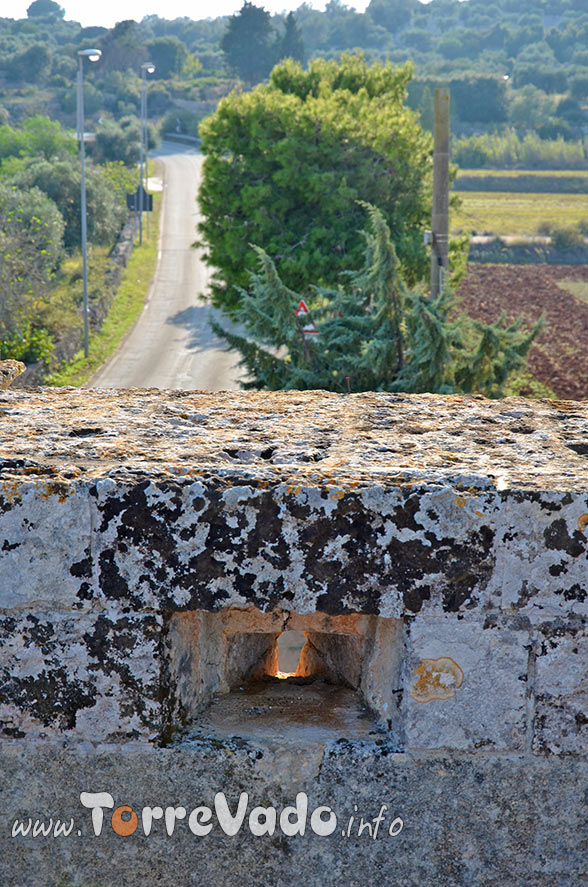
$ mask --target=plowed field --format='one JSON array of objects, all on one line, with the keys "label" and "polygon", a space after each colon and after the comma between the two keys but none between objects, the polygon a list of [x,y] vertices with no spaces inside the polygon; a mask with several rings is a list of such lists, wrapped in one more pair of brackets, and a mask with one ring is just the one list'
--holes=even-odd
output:
[{"label": "plowed field", "polygon": [[[531,325],[545,312],[547,324],[531,349],[527,367],[535,378],[549,387],[559,397],[565,399],[588,399],[588,266],[506,265],[470,263],[468,273],[458,289],[458,297],[461,306],[471,316],[484,322],[496,321],[503,309],[511,322],[521,313]],[[531,393],[522,389],[521,394]]]}]

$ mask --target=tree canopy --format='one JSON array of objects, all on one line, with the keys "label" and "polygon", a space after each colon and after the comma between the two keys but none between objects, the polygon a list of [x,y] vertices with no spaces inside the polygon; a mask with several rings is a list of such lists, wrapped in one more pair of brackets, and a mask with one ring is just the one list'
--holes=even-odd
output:
[{"label": "tree canopy", "polygon": [[362,210],[355,201],[364,199],[379,206],[389,224],[398,255],[409,282],[421,277],[427,268],[422,233],[430,215],[431,139],[419,126],[417,115],[404,105],[405,90],[413,69],[409,64],[397,69],[388,64],[368,65],[360,55],[344,55],[340,62],[313,59],[306,70],[289,59],[274,67],[268,86],[259,86],[250,93],[233,93],[220,102],[216,113],[201,124],[202,150],[206,156],[199,199],[204,219],[199,228],[214,269],[213,302],[229,311],[239,305],[239,287],[244,287],[255,264],[248,244],[255,243],[279,260],[284,284],[303,292],[313,281],[321,285],[335,284],[342,270],[356,268],[361,261],[361,247],[355,235],[362,222]]},{"label": "tree canopy", "polygon": [[54,17],[63,18],[65,14],[65,10],[57,3],[52,0],[34,0],[27,9],[27,18],[35,18]]},{"label": "tree canopy", "polygon": [[188,53],[184,44],[175,37],[170,36],[158,38],[146,45],[152,61],[155,66],[155,76],[159,79],[164,79],[181,73],[183,67],[188,57]]},{"label": "tree canopy", "polygon": [[[20,188],[29,188],[38,189],[46,194],[59,210],[66,223],[62,238],[67,249],[78,247],[81,239],[81,211],[79,198],[81,175],[79,164],[76,159],[70,158],[54,162],[38,159],[34,160],[12,179],[13,184]],[[108,243],[114,241],[127,215],[126,206],[114,192],[109,181],[100,168],[88,164],[86,171],[87,213],[87,230],[89,242]]]},{"label": "tree canopy", "polygon": [[[309,299],[310,315],[295,314],[302,296],[282,283],[273,260],[261,249],[256,249],[260,271],[251,273],[250,287],[242,293],[243,301],[236,318],[245,326],[246,335],[236,335],[215,324],[215,328],[240,354],[250,377],[245,388],[292,389],[322,389],[341,392],[376,391],[399,391],[419,393],[479,393],[499,398],[510,373],[523,367],[530,345],[542,327],[542,319],[529,331],[521,330],[521,319],[507,326],[502,318],[489,326],[455,314],[455,302],[447,290],[433,301],[417,289],[406,287],[386,220],[379,210],[368,204],[369,231],[364,232],[363,265],[359,270],[344,274],[344,283],[334,290],[315,286]],[[304,334],[304,326],[314,325],[318,333]]]},{"label": "tree canopy", "polygon": [[228,67],[234,71],[249,84],[258,82],[268,75],[275,60],[274,41],[275,37],[270,13],[246,0],[241,10],[229,18],[226,31],[220,43]]},{"label": "tree canopy", "polygon": [[35,336],[32,329],[38,305],[48,292],[54,272],[63,254],[64,221],[55,204],[37,188],[22,190],[0,181],[0,289],[2,296],[0,303],[0,358],[11,357],[36,359],[39,355],[38,347],[48,349],[48,336]]},{"label": "tree canopy", "polygon": [[290,58],[296,61],[304,62],[305,58],[305,50],[303,38],[294,13],[290,12],[286,17],[285,26],[285,30],[280,44],[279,53],[279,59]]}]

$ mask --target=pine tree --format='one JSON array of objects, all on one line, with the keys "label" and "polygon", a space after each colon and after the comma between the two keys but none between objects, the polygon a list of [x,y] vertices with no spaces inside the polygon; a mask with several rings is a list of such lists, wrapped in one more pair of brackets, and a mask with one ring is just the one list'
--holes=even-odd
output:
[{"label": "pine tree", "polygon": [[302,63],[305,61],[305,50],[303,38],[295,16],[294,12],[289,12],[286,18],[284,34],[279,45],[278,60],[289,58]]},{"label": "pine tree", "polygon": [[[344,274],[346,284],[333,289],[314,287],[310,315],[295,316],[301,297],[282,283],[273,260],[258,247],[260,272],[251,274],[251,288],[241,291],[242,302],[237,317],[247,331],[245,335],[232,334],[215,323],[213,329],[241,354],[241,365],[247,368],[250,379],[243,387],[271,389],[323,389],[340,392],[397,391],[420,393],[482,393],[490,397],[500,397],[510,373],[524,366],[529,347],[543,327],[543,317],[528,332],[523,331],[521,318],[507,326],[502,315],[495,324],[485,325],[462,315],[454,319],[456,301],[447,289],[435,300],[406,287],[387,223],[379,209],[364,203],[369,219],[369,231],[362,232],[365,239],[363,268]],[[319,332],[309,336],[302,331],[312,318]]]}]

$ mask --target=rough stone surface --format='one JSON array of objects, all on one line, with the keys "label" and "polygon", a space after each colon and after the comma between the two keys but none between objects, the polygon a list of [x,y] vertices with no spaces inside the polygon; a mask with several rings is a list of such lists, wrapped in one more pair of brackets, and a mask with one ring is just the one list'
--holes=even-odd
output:
[{"label": "rough stone surface", "polygon": [[14,360],[5,360],[0,362],[0,390],[8,388],[15,379],[24,372],[26,368],[24,363]]},{"label": "rough stone surface", "polygon": [[[588,405],[584,403],[376,394],[341,396],[322,392],[258,393],[44,390],[0,392],[0,817],[0,883],[9,887],[113,887],[114,882],[135,885],[314,885],[378,883],[443,887],[577,887],[587,883],[588,725]],[[189,812],[199,805],[214,806],[215,792],[225,792],[233,810],[244,791],[250,806],[290,805],[304,791],[311,807],[328,804],[342,818],[334,835],[253,835],[247,827],[231,838],[217,825],[205,839],[189,832]],[[110,791],[117,805],[186,805],[172,836],[156,821],[151,835],[119,836],[107,821],[102,837],[91,835],[90,812],[80,807],[80,791]],[[277,669],[277,636],[286,629],[306,632],[317,668],[333,686],[313,676],[267,681],[254,692],[244,679]],[[14,818],[74,817],[83,835],[66,838],[7,837]],[[382,806],[406,823],[398,837],[356,835],[361,816],[372,821]]]},{"label": "rough stone surface", "polygon": [[[44,749],[4,743],[0,751],[2,802],[0,813],[0,881],[7,887],[99,887],[157,885],[164,887],[240,887],[244,884],[271,887],[297,882],[308,887],[363,887],[367,884],[449,887],[575,887],[588,883],[586,812],[587,763],[576,759],[559,758],[529,762],[516,757],[450,756],[424,757],[394,754],[386,745],[368,741],[320,746],[287,743],[277,737],[275,741],[195,741],[192,746],[170,749],[104,748],[89,756],[81,750]],[[106,810],[100,837],[93,833],[90,812],[79,803],[81,792],[110,792],[115,806],[130,805],[140,819],[135,834],[123,838],[110,827],[111,810]],[[14,819],[47,819],[52,816],[75,824],[70,838],[8,837]],[[214,813],[215,793],[223,792],[234,814],[241,792],[248,793],[246,817],[239,831],[232,837],[223,832]],[[305,835],[286,836],[279,827],[279,815],[286,805],[293,805],[300,791],[309,797]],[[172,836],[167,835],[163,821],[154,821],[150,836],[144,835],[141,812],[144,806],[184,806],[187,817],[176,822]],[[274,835],[253,836],[248,826],[249,815],[255,806],[276,807],[278,824]],[[337,817],[337,831],[325,837],[313,833],[309,814],[320,804],[331,808]],[[187,818],[198,805],[213,809],[211,833],[202,838],[191,833]],[[386,804],[376,840],[366,830],[358,837],[362,817],[371,824]],[[395,837],[389,837],[390,823],[400,816],[404,829]]]},{"label": "rough stone surface", "polygon": [[588,749],[588,625],[585,619],[571,620],[558,620],[542,625],[538,643],[535,687],[537,698],[534,747],[536,751],[554,754],[577,754],[586,756]]},{"label": "rough stone surface", "polygon": [[[588,512],[587,407],[569,402],[488,401],[476,398],[366,394],[347,397],[322,393],[211,394],[143,391],[109,392],[47,389],[38,393],[4,392],[0,397],[3,435],[0,450],[0,531],[6,536],[0,566],[10,561],[12,570],[34,561],[35,533],[23,530],[23,521],[56,527],[52,556],[62,559],[53,591],[17,582],[21,603],[43,600],[69,609],[83,602],[113,602],[135,609],[217,609],[233,604],[308,612],[362,612],[394,617],[421,611],[456,612],[478,607],[525,606],[531,611],[588,613],[584,576],[587,548],[585,516]],[[62,526],[62,513],[89,496],[89,518],[78,518],[80,535],[91,533],[90,549],[83,558]],[[38,495],[46,502],[40,517]]]},{"label": "rough stone surface", "polygon": [[406,719],[406,743],[412,748],[496,749],[518,751],[524,747],[528,705],[527,696],[530,632],[494,619],[487,623],[467,617],[457,620],[448,615],[429,619],[418,615],[410,628],[410,652],[406,664],[405,692],[403,702]]},{"label": "rough stone surface", "polygon": [[161,617],[157,614],[102,614],[94,616],[36,611],[0,616],[0,725],[5,736],[56,739],[68,733],[74,738],[96,741],[124,741],[139,737],[156,739],[161,731],[162,654]]}]

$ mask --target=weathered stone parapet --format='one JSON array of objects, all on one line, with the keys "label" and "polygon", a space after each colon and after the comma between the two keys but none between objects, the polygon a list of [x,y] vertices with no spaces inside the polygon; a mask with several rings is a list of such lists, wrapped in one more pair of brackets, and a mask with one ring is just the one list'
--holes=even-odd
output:
[{"label": "weathered stone parapet", "polygon": [[[196,712],[211,694],[235,683],[229,676],[271,670],[256,657],[275,662],[275,640],[287,621],[307,631],[308,645],[301,673],[339,674],[393,730],[398,747],[476,749],[544,754],[585,754],[588,706],[581,663],[587,622],[588,407],[581,403],[379,394],[340,396],[322,392],[258,394],[44,389],[37,392],[5,391],[0,397],[2,433],[0,451],[0,639],[5,680],[2,720],[5,736],[50,738],[64,734],[101,741],[159,740],[173,729],[178,710]],[[307,621],[314,614],[338,619],[362,617],[396,625],[387,644],[375,644],[375,628],[347,642]],[[225,629],[203,621],[205,613],[265,614],[282,626],[274,630],[259,625],[228,643]],[[216,647],[225,658],[215,665],[198,651]],[[201,690],[186,688],[186,675],[200,676]],[[186,626],[208,625],[186,642]]]},{"label": "weathered stone parapet", "polygon": [[82,610],[112,602],[135,609],[217,608],[233,605],[338,613],[353,611],[396,617],[421,612],[458,612],[474,608],[520,610],[533,619],[575,613],[588,615],[585,586],[588,512],[588,408],[579,403],[377,394],[340,396],[324,393],[204,394],[188,392],[43,390],[38,393],[3,393],[0,474],[5,605],[26,607],[33,601]]},{"label": "weathered stone parapet", "polygon": [[[7,885],[111,884],[113,862],[122,883],[199,884],[362,884],[369,882],[487,887],[495,883],[575,887],[588,879],[585,857],[588,714],[588,403],[376,394],[341,396],[325,393],[222,393],[43,389],[0,392],[0,770],[3,794],[0,845],[15,816],[72,816],[84,841],[32,843],[25,834],[0,850],[0,880]],[[218,829],[200,844],[188,826],[190,809],[213,805],[215,792],[226,792],[234,810],[243,791],[253,805],[289,805],[301,791],[313,805],[328,804],[342,819],[329,841],[308,829],[307,837],[254,836],[245,828],[234,840]],[[79,799],[84,791],[111,792],[121,806],[185,805],[172,836],[162,827],[123,839],[108,824],[102,837],[92,836]],[[401,837],[381,842],[357,836],[357,818],[377,815],[382,805],[406,822]],[[306,633],[295,678],[278,677],[278,637],[290,629]]]}]

